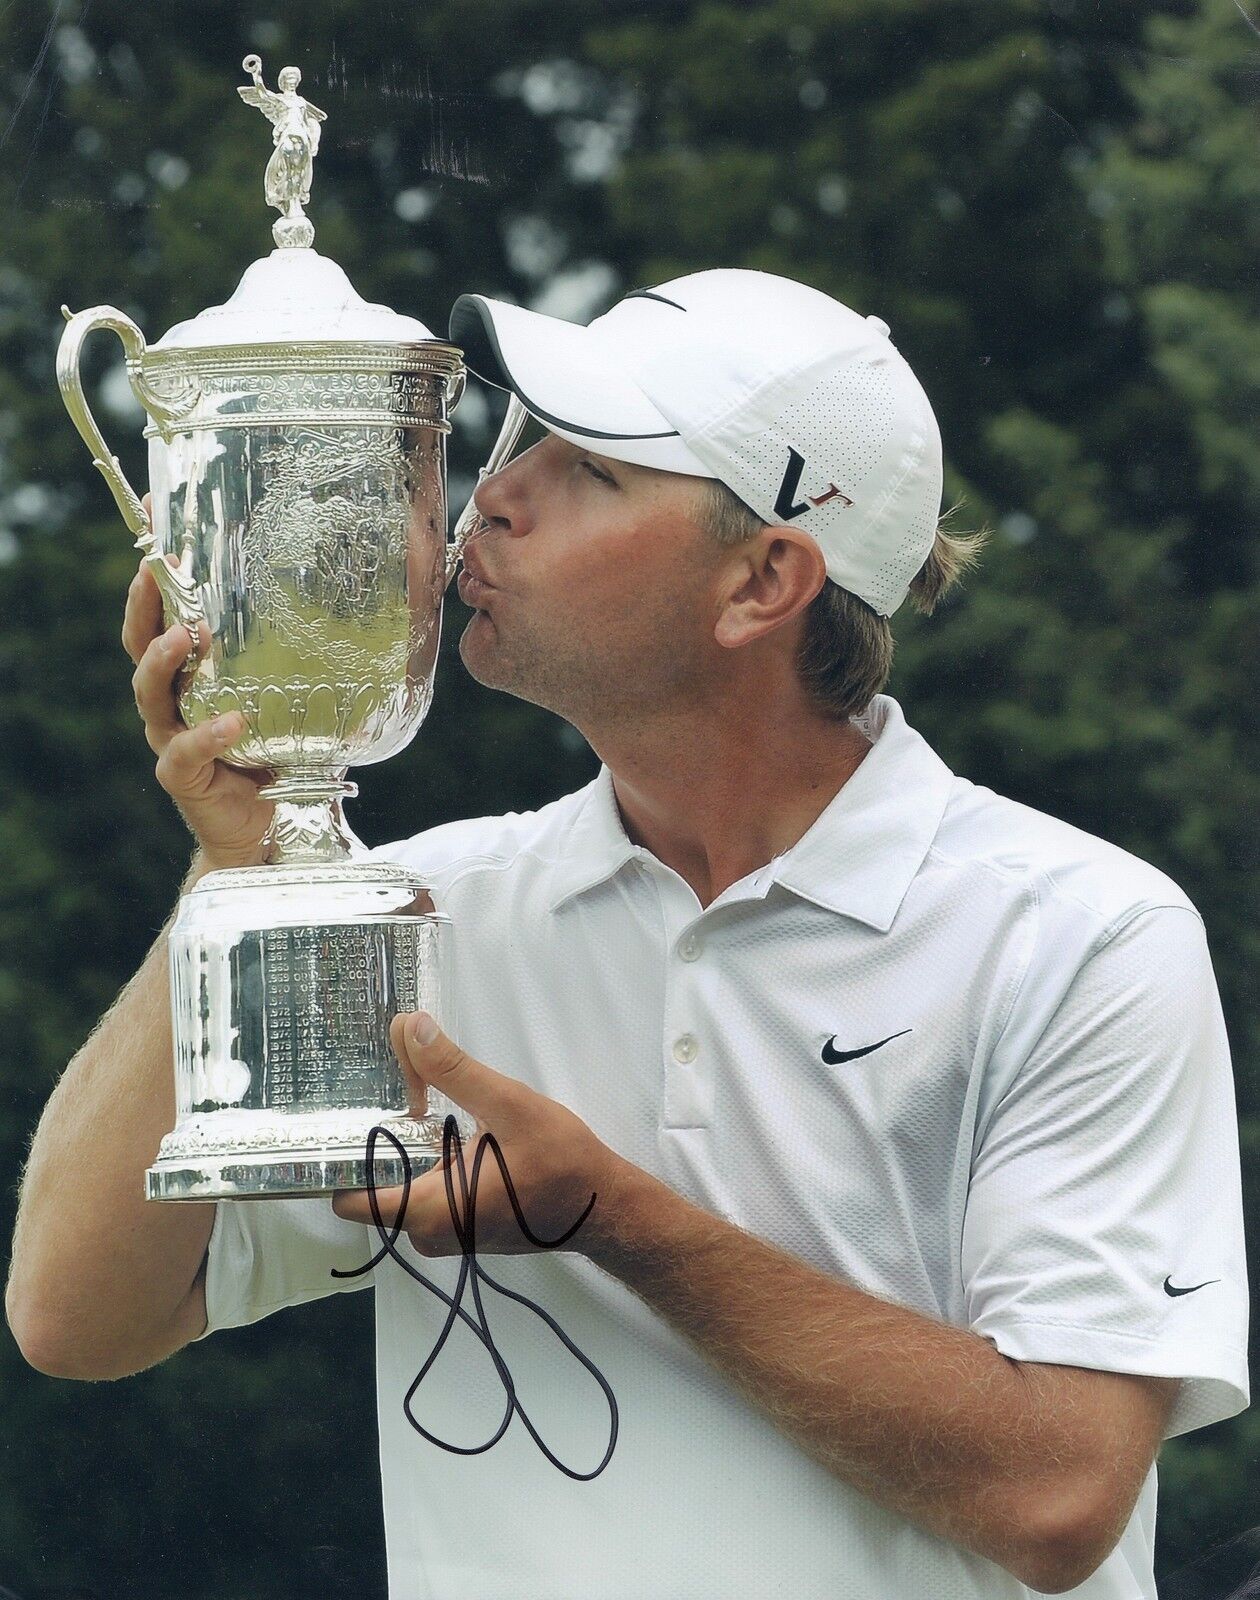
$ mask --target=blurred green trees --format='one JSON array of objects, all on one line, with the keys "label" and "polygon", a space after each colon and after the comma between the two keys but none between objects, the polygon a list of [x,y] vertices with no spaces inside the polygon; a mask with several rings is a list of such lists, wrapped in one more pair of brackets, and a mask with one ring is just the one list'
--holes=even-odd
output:
[{"label": "blurred green trees", "polygon": [[[329,113],[310,208],[320,250],[342,262],[361,294],[423,318],[440,335],[455,294],[474,288],[584,321],[628,289],[703,266],[744,265],[795,275],[884,318],[933,399],[945,441],[951,526],[996,528],[979,573],[930,620],[901,609],[892,691],[956,771],[1110,839],[1170,872],[1204,912],[1234,1048],[1250,1218],[1260,1217],[1260,919],[1257,915],[1260,424],[1260,35],[1235,0],[992,0],[778,0],[769,4],[666,0],[641,8],[584,0],[453,0],[422,6],[340,0],[212,0],[184,12],[149,0],[31,0],[0,11],[0,1075],[0,1238],[8,1238],[24,1146],[56,1076],[130,973],[168,912],[191,844],[154,780],[117,634],[135,555],[58,397],[53,368],[62,305],[119,304],[153,337],[230,293],[245,265],[272,247],[260,180],[270,142],[234,94],[245,52],[303,68],[303,92]],[[0,1333],[6,1424],[0,1449],[0,1581],[20,1586],[91,1583],[104,1595],[383,1596],[368,1296],[349,1296],[273,1318],[119,1385],[70,1385],[34,1375]],[[355,826],[372,843],[462,815],[527,809],[586,780],[594,757],[558,719],[469,682],[454,651],[464,614],[452,593],[437,700],[420,738],[396,761],[361,772]],[[1157,1568],[1167,1573],[1255,1522],[1260,1431],[1252,1412],[1164,1447]],[[97,414],[134,483],[144,483],[144,450],[114,343],[97,337],[86,364]],[[452,502],[460,504],[490,443],[502,400],[475,391],[461,406],[451,448]]]}]

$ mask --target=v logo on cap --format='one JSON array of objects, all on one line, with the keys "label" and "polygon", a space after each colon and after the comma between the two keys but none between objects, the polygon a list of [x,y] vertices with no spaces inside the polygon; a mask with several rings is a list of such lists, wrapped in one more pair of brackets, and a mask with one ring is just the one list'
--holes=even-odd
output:
[{"label": "v logo on cap", "polygon": [[793,448],[789,446],[789,460],[774,507],[775,515],[787,522],[807,512],[812,507],[816,508],[838,497],[843,501],[846,507],[852,505],[853,501],[842,493],[834,482],[830,482],[827,490],[818,498],[807,496],[804,502],[793,503],[798,490],[805,465],[804,457]]}]

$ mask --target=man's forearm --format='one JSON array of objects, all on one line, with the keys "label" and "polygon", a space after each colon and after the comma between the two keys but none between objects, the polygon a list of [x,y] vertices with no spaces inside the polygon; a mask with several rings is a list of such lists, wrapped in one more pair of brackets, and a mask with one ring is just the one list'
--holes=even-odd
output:
[{"label": "man's forearm", "polygon": [[1076,1481],[1070,1430],[1060,1428],[1015,1364],[979,1336],[852,1288],[695,1206],[649,1175],[626,1163],[609,1205],[593,1212],[583,1250],[696,1345],[710,1363],[808,1454],[868,1497],[946,1539],[994,1561],[1027,1582],[1046,1581],[1042,1532],[1070,1524],[1070,1509],[1061,1503]]},{"label": "man's forearm", "polygon": [[[7,1319],[27,1359],[42,1370],[69,1377],[112,1377],[139,1370],[161,1359],[186,1339],[173,1332],[174,1320],[194,1285],[213,1223],[214,1205],[156,1204],[143,1198],[143,1175],[175,1117],[166,924],[140,968],[64,1072],[46,1106],[32,1144],[23,1179],[6,1300]],[[185,884],[188,888],[205,868],[196,857]]]}]

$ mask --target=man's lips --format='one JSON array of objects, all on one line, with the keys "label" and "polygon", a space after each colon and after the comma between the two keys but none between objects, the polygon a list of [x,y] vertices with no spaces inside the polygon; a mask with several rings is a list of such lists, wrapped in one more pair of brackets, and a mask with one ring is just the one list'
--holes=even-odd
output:
[{"label": "man's lips", "polygon": [[495,590],[491,586],[465,566],[457,577],[457,591],[461,600],[473,607],[479,609],[484,605],[486,597]]},{"label": "man's lips", "polygon": [[478,547],[479,539],[471,539],[466,543],[462,555],[463,566],[466,571],[488,588],[495,587],[484,564],[482,552]]}]

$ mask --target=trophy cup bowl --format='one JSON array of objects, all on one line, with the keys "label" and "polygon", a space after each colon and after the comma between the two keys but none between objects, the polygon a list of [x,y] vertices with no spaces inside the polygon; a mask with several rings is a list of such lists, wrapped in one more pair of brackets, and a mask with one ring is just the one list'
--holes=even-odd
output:
[{"label": "trophy cup bowl", "polygon": [[[297,69],[281,72],[282,94],[264,89],[257,57],[245,58],[255,85],[238,92],[274,122],[276,153],[267,171],[267,199],[283,213],[272,229],[277,248],[247,269],[230,301],[179,324],[151,346],[130,317],[108,305],[67,316],[56,365],[64,399],[160,587],[167,620],[187,627],[191,649],[178,683],[179,710],[190,726],[233,710],[244,714],[245,734],[221,760],[275,773],[262,794],[276,803],[260,866],[210,872],[182,897],[169,944],[177,1119],[145,1177],[148,1198],[189,1201],[315,1194],[368,1186],[368,1132],[383,1127],[370,1177],[378,1187],[395,1186],[439,1161],[446,1115],[470,1138],[472,1123],[447,1097],[430,1090],[428,1115],[413,1119],[388,1030],[392,1015],[424,1007],[452,1034],[449,918],[434,910],[422,875],[393,862],[371,860],[342,817],[348,767],[385,760],[411,741],[431,705],[445,591],[476,516],[471,504],[447,546],[445,439],[465,375],[460,352],[416,320],[361,300],[341,268],[312,249],[314,230],[302,210],[323,114],[296,95]],[[92,418],[78,373],[82,342],[96,328],[112,329],[123,341],[130,385],[146,412],[152,525]],[[525,414],[514,402],[487,471],[512,448]]]}]

